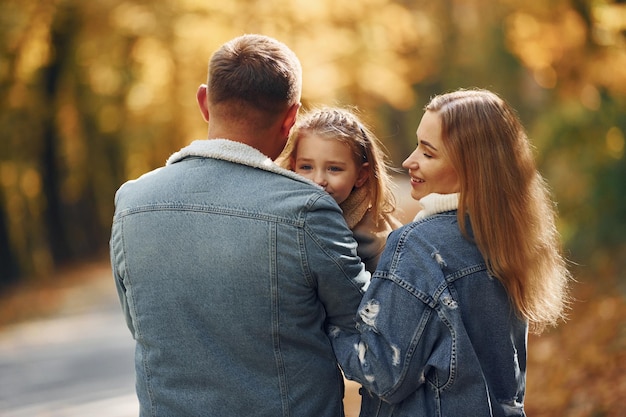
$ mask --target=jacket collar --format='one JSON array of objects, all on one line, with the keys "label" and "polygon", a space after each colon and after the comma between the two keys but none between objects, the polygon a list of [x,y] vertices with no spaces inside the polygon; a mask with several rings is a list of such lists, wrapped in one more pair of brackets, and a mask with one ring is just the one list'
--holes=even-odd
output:
[{"label": "jacket collar", "polygon": [[416,221],[430,216],[436,214],[459,209],[458,208],[458,202],[460,194],[459,193],[447,194],[442,194],[432,193],[419,200],[419,201],[423,208],[422,210],[418,212],[414,219]]},{"label": "jacket collar", "polygon": [[226,139],[206,139],[204,140],[195,140],[189,145],[171,155],[166,161],[166,165],[170,165],[179,162],[188,157],[195,157],[219,159],[260,169],[288,177],[321,188],[313,182],[299,175],[292,171],[282,168],[274,163],[271,159],[255,148],[245,144]]}]

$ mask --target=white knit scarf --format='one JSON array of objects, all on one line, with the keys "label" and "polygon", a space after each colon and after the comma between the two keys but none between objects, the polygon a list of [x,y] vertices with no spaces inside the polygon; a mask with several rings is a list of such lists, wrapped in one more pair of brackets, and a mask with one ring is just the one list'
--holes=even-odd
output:
[{"label": "white knit scarf", "polygon": [[423,208],[422,210],[418,212],[414,219],[414,221],[420,220],[435,214],[453,210],[458,208],[459,193],[447,194],[442,194],[432,193],[419,200],[419,201]]}]

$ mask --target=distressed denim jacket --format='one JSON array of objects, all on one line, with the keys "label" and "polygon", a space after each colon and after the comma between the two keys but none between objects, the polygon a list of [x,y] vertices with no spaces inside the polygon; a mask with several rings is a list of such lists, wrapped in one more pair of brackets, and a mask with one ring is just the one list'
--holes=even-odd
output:
[{"label": "distressed denim jacket", "polygon": [[[527,323],[518,318],[502,285],[488,274],[483,258],[475,245],[462,236],[458,226],[455,200],[452,210],[430,213],[425,203],[426,214],[418,215],[419,219],[391,233],[387,245],[360,306],[357,318],[358,335],[353,335],[336,328],[330,328],[335,352],[347,378],[363,384],[361,417],[385,416],[404,417],[412,416],[441,417],[524,416],[523,404],[525,389]],[[451,198],[432,194],[430,200]]]},{"label": "distressed denim jacket", "polygon": [[135,363],[137,392],[141,416],[190,416],[343,417],[343,380],[324,325],[354,329],[354,316],[369,278],[356,254],[356,244],[336,202],[317,185],[277,166],[254,148],[228,140],[204,140],[195,142],[170,157],[166,166],[125,184],[118,190],[110,246],[112,266],[118,291],[129,329],[136,341]]}]

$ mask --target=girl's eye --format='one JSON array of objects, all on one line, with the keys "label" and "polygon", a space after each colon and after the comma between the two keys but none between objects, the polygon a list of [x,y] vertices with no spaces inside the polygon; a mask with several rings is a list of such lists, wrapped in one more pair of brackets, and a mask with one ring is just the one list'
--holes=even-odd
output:
[{"label": "girl's eye", "polygon": [[431,159],[433,156],[429,154],[425,153],[422,154],[428,159]]},{"label": "girl's eye", "polygon": [[327,169],[329,169],[329,171],[334,172],[340,172],[344,170],[340,167],[336,166],[331,166]]},{"label": "girl's eye", "polygon": [[301,171],[310,170],[312,169],[312,166],[310,165],[300,165],[299,167],[298,165],[298,170],[303,170]]}]

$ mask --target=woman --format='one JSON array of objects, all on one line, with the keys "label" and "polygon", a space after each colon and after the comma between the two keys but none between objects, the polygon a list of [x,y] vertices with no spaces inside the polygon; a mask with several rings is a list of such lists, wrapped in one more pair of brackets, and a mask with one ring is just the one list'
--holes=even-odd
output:
[{"label": "woman", "polygon": [[524,416],[527,330],[539,332],[547,325],[554,325],[561,318],[567,302],[567,284],[570,276],[560,250],[554,210],[547,188],[536,168],[530,143],[515,112],[494,93],[484,90],[460,90],[436,97],[429,103],[417,130],[417,148],[403,163],[411,178],[411,195],[424,206],[413,222],[391,233],[376,272],[359,308],[356,336],[330,328],[334,349],[347,378],[356,380],[364,386],[361,416]]}]

